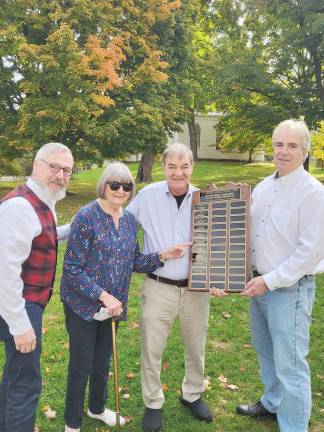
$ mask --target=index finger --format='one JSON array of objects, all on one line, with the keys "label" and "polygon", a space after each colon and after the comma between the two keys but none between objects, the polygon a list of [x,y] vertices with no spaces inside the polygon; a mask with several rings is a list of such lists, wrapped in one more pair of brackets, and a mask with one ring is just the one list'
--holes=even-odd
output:
[{"label": "index finger", "polygon": [[183,243],[176,245],[179,247],[186,247],[194,245],[193,244],[193,242],[185,242],[187,243]]}]

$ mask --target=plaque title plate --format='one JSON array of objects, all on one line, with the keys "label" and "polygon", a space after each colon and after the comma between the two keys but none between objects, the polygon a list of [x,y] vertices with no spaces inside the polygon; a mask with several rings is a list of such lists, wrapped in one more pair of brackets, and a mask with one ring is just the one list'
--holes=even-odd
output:
[{"label": "plaque title plate", "polygon": [[251,191],[250,186],[227,183],[224,188],[220,189],[212,185],[207,188],[193,193],[192,213],[191,236],[192,242],[189,281],[189,291],[208,291],[212,287],[223,289],[228,292],[243,292],[246,283],[250,278],[251,274],[250,241],[250,207]]}]

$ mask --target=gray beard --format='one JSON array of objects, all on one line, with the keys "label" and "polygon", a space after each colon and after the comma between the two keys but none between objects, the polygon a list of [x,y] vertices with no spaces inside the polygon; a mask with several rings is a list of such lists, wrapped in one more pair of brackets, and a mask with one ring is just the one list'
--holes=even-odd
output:
[{"label": "gray beard", "polygon": [[58,201],[64,199],[66,195],[66,191],[65,188],[63,188],[55,192],[45,187],[46,193],[50,199],[54,201]]}]

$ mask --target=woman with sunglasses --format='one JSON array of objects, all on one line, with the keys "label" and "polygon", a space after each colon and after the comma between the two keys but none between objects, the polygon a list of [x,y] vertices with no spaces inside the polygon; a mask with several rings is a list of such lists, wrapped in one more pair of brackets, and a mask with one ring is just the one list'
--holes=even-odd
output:
[{"label": "woman with sunglasses", "polygon": [[[134,181],[127,166],[119,162],[111,162],[104,171],[98,183],[96,199],[80,209],[74,218],[64,260],[63,273],[61,283],[61,297],[64,307],[66,326],[69,337],[69,345],[70,353],[67,382],[65,413],[65,432],[80,431],[83,415],[86,386],[89,379],[88,416],[102,421],[109,426],[114,426],[116,422],[116,413],[104,407],[107,397],[107,385],[112,347],[111,317],[118,317],[118,321],[127,319],[127,310],[128,290],[132,271],[149,273],[162,266],[165,260],[183,257],[185,244],[171,247],[165,251],[146,255],[140,253],[137,242],[137,224],[134,217],[122,207],[135,195]],[[125,419],[121,416],[119,424],[125,424]]]}]

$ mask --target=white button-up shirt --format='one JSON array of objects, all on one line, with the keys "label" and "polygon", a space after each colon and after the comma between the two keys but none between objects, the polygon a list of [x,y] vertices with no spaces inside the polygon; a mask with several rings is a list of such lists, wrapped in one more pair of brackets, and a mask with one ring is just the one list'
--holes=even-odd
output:
[{"label": "white button-up shirt", "polygon": [[275,174],[266,178],[257,185],[252,194],[252,262],[254,267],[264,278],[265,283],[270,290],[274,290],[278,288],[291,286],[304,276],[324,270],[324,246],[324,189],[323,185],[306,172],[302,165],[296,170],[284,177],[276,177]]},{"label": "white button-up shirt", "polygon": [[[0,316],[7,322],[11,335],[18,335],[27,331],[32,327],[25,308],[25,301],[22,296],[23,286],[23,282],[20,276],[22,269],[22,265],[30,254],[32,242],[34,238],[41,234],[42,228],[38,217],[33,207],[25,198],[20,197],[16,197],[4,201],[0,206],[0,312]],[[41,187],[29,177],[26,184],[51,210],[56,222],[55,201],[49,198]],[[67,237],[69,230],[69,224],[58,228],[58,239],[61,240]]]},{"label": "white button-up shirt", "polygon": [[[173,245],[190,241],[192,193],[198,189],[190,185],[188,192],[178,209],[177,202],[170,192],[166,181],[152,184],[145,187],[136,195],[127,208],[135,217],[142,227],[144,232],[144,236],[143,253],[161,252]],[[164,266],[156,270],[155,273],[163,277],[176,280],[184,279],[188,278],[189,270],[189,248],[186,248],[184,258],[167,261]]]}]

